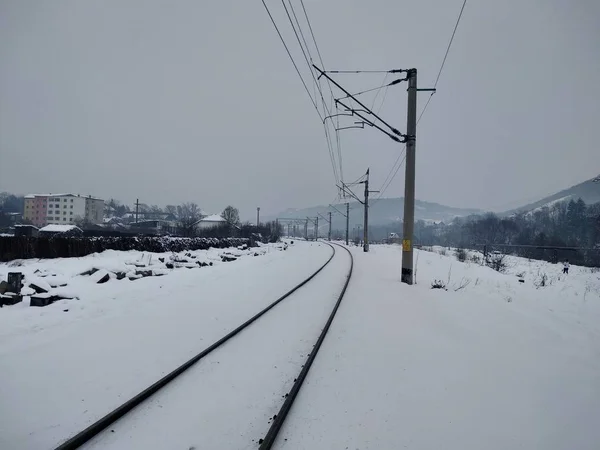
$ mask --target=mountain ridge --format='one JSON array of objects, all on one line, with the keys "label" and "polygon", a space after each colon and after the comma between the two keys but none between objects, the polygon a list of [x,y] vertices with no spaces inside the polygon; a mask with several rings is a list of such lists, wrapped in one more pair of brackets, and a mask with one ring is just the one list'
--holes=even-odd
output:
[{"label": "mountain ridge", "polygon": [[[527,212],[563,201],[576,200],[580,198],[587,204],[592,204],[600,202],[600,177],[596,177],[562,190],[539,200],[507,211],[495,213],[500,216],[508,216]],[[415,204],[415,219],[427,222],[448,222],[457,217],[486,214],[487,210],[472,208],[463,208],[447,206],[434,202],[423,201],[416,199]],[[308,217],[312,219],[320,214],[327,218],[330,211],[332,212],[333,229],[345,229],[345,218],[340,212],[345,214],[345,203],[333,205],[340,211],[338,212],[326,205],[320,205],[303,208],[288,208],[276,215],[268,215],[264,220],[273,220],[280,218],[304,220]],[[404,204],[404,197],[397,198],[384,198],[372,200],[369,209],[370,226],[382,226],[400,223],[402,219]],[[350,201],[350,229],[363,224],[363,205],[356,201]],[[327,222],[320,217],[321,224]]]}]

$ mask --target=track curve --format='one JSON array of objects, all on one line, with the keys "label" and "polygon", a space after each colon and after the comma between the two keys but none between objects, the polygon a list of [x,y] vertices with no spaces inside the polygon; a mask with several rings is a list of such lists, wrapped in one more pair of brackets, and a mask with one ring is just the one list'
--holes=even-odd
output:
[{"label": "track curve", "polygon": [[[202,359],[245,329],[313,279],[331,262],[336,253],[335,247],[331,244],[324,242],[332,248],[332,253],[325,263],[319,267],[316,271],[245,322],[211,345],[144,390],[98,420],[74,436],[70,438],[55,448],[55,450],[73,450],[80,447],[101,433],[111,425],[131,411],[190,368]],[[338,301],[335,308],[337,311]]]},{"label": "track curve", "polygon": [[347,248],[339,244],[333,244],[344,249],[350,257],[351,265],[344,286],[330,315],[318,339],[301,370],[277,415],[276,415],[270,428],[260,444],[259,450],[268,450],[272,449],[274,444],[288,414],[292,407],[294,402],[311,367],[339,308],[348,286],[353,272],[353,255]]}]

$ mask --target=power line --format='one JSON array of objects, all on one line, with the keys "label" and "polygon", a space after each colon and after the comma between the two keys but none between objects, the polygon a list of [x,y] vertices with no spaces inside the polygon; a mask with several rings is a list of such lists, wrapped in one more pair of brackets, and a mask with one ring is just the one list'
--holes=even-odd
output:
[{"label": "power line", "polygon": [[436,80],[434,84],[434,88],[437,87],[438,82],[444,67],[447,58],[457,30],[459,24],[466,4],[467,0],[464,0],[458,17],[452,34],[449,42],[439,71]]},{"label": "power line", "polygon": [[[386,87],[385,92],[387,92],[387,87],[386,85],[389,75],[390,74],[386,73],[382,82],[381,87]],[[379,95],[380,95],[381,91],[382,90],[378,90],[374,98],[371,108],[371,110],[374,110],[375,104]]]},{"label": "power line", "polygon": [[[273,17],[264,0],[262,0],[263,5],[270,19],[281,41],[285,48],[288,55],[294,66],[310,99],[322,122],[323,122],[323,118],[320,112],[316,102],[313,98],[290,51]],[[337,184],[339,180],[335,163],[331,141],[327,129],[325,129],[326,140],[329,152],[335,179]],[[286,7],[282,0],[283,5],[289,18],[297,38],[300,43],[299,39]],[[313,80],[315,80],[314,74],[307,61]],[[307,58],[302,46],[302,44],[300,44],[303,53],[306,60]]]},{"label": "power line", "polygon": [[[331,112],[326,104],[320,84],[312,69],[313,61],[312,56],[296,14],[292,4],[291,0],[287,0],[298,29],[297,31],[284,0],[281,0],[290,24],[291,25],[308,67],[314,83],[312,87],[316,86],[322,102],[324,114],[331,115]],[[337,184],[340,180],[340,178],[344,176],[338,172],[335,163],[335,159],[331,137],[327,128],[328,124],[324,124],[326,132],[326,138],[328,143],[328,147],[334,168],[334,175]],[[341,153],[338,146],[338,159],[341,158]],[[302,42],[305,44],[303,48]]]},{"label": "power line", "polygon": [[405,79],[397,79],[387,84],[376,87],[369,89],[353,94],[349,94],[343,97],[338,98],[340,99],[344,99],[374,91],[379,91],[385,87],[389,87],[398,84],[403,81],[405,81]]},{"label": "power line", "polygon": [[285,48],[287,53],[295,68],[297,73],[300,78],[305,89],[322,122],[323,119],[315,101],[311,95],[309,90],[300,72],[296,63],[293,58],[285,41],[275,22],[273,17],[264,0],[262,0],[263,5],[269,16],[276,30],[281,41]]},{"label": "power line", "polygon": [[[302,7],[306,21],[308,25],[310,33],[316,49],[318,57],[322,67],[325,67],[321,53],[308,15],[307,10],[304,4],[303,0],[299,0]],[[338,156],[339,167],[339,171],[342,181],[343,179],[343,162],[342,157],[341,142],[339,134],[338,128],[340,128],[339,123],[339,117],[336,117],[336,140]],[[333,108],[334,101],[335,99],[330,81],[326,80],[331,94],[331,103],[330,107]],[[321,81],[318,79],[319,87]]]},{"label": "power line", "polygon": [[[435,82],[434,85],[434,89],[436,88],[443,70],[459,24],[462,17],[467,0],[464,0],[452,34],[450,39]],[[404,150],[397,159],[388,176],[382,185],[381,191],[376,201],[380,199],[391,183],[396,176],[405,159],[405,155],[399,165],[394,169],[396,163],[397,163],[404,152]],[[423,116],[435,92],[432,92],[418,118],[417,123],[418,124]],[[394,174],[389,178],[392,173]]]},{"label": "power line", "polygon": [[[466,4],[467,0],[464,0],[452,34],[450,39],[443,59],[437,76],[434,85],[434,89],[436,88],[443,70],[451,47],[458,27]],[[419,122],[427,108],[435,92],[434,90],[429,97],[419,117]]]},{"label": "power line", "polygon": [[[312,69],[310,65],[312,62],[312,56],[309,49],[304,36],[294,9],[291,0],[287,0],[289,5],[297,27],[307,52],[308,52],[309,57],[308,59],[299,38],[298,42],[304,55],[306,61],[314,81],[313,88],[317,85],[315,77],[312,73]],[[296,34],[297,39],[298,35],[289,15],[289,14],[285,5],[285,0],[282,0],[282,3],[285,9],[293,29]],[[325,107],[323,113],[325,116]],[[316,90],[315,92],[315,99],[316,97]],[[310,64],[309,60],[310,58]]]}]

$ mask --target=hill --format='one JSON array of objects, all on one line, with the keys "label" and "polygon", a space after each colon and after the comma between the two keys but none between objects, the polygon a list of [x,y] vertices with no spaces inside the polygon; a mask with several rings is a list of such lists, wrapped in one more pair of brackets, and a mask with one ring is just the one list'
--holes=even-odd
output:
[{"label": "hill", "polygon": [[581,199],[588,205],[600,202],[600,182],[594,182],[594,180],[598,180],[598,176],[597,178],[588,180],[544,198],[540,200],[512,210],[504,212],[500,215],[509,215],[522,213],[546,206],[551,207],[553,204],[565,201]]},{"label": "hill", "polygon": [[[456,217],[484,213],[477,209],[468,209],[451,207],[435,203],[416,200],[415,207],[415,219],[430,222],[450,221]],[[369,221],[371,226],[387,225],[401,222],[403,214],[404,198],[384,198],[370,202]],[[293,218],[304,219],[308,217],[312,218],[320,214],[326,217],[329,211],[333,211],[333,229],[345,229],[345,218],[327,205],[321,205],[302,209],[288,209],[275,216],[265,217],[265,220],[273,220],[277,218]],[[353,200],[350,204],[350,228],[354,228],[358,224],[363,225],[363,205]],[[345,213],[345,204],[333,205],[340,211]]]}]

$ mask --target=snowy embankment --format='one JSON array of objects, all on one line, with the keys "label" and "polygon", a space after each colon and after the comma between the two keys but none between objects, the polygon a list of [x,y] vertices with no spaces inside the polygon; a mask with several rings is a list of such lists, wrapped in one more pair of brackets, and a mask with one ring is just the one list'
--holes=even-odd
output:
[{"label": "snowy embankment", "polygon": [[[401,251],[399,247],[374,245],[367,254],[355,248],[355,273],[343,303],[278,440],[280,449],[351,448],[386,450],[399,448],[468,450],[521,448],[597,450],[600,435],[600,273],[587,268],[573,266],[565,277],[559,265],[507,256],[507,272],[502,274],[473,263],[459,263],[449,250],[448,256],[422,251],[416,251],[417,286],[400,284]],[[449,290],[431,289],[433,280],[443,280]],[[542,288],[540,281],[545,273],[548,279]]]},{"label": "snowy embankment", "polygon": [[[8,271],[20,270],[26,274],[26,281],[42,274],[51,274],[41,280],[57,279],[75,294],[79,300],[63,300],[42,308],[28,307],[25,303],[0,308],[0,448],[13,449],[53,448],[56,444],[82,429],[215,341],[269,304],[319,267],[331,255],[331,248],[322,244],[290,245],[285,252],[280,244],[260,247],[261,257],[253,257],[256,248],[249,252],[233,249],[190,252],[198,262],[214,262],[213,267],[172,269],[167,276],[152,276],[134,280],[125,279],[96,284],[91,276],[78,275],[92,268],[99,268],[115,273],[131,267],[129,263],[149,260],[149,253],[109,251],[81,258],[36,261],[28,260],[17,268],[0,263],[0,275],[4,277]],[[246,255],[233,262],[220,262],[223,252]],[[153,254],[151,265],[160,258],[171,256]]]}]

